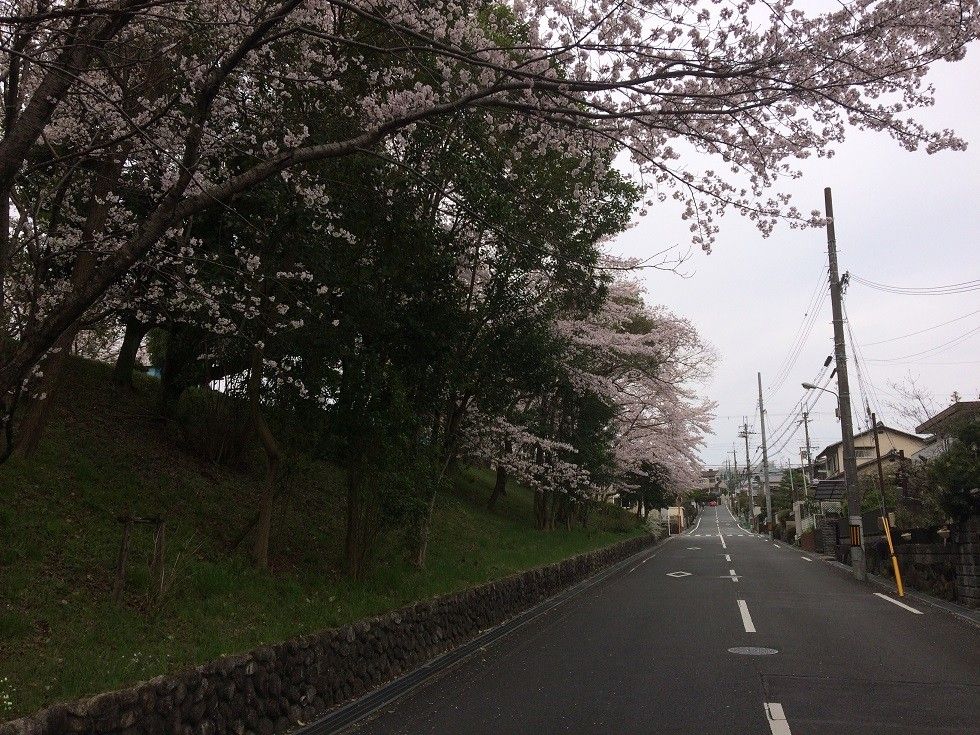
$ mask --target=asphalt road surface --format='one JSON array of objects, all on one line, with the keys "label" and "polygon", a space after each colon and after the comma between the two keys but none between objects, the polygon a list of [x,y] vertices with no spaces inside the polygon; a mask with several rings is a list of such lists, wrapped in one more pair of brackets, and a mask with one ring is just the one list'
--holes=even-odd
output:
[{"label": "asphalt road surface", "polygon": [[[942,611],[913,603],[910,609],[809,554],[783,544],[776,545],[739,527],[726,506],[706,509],[695,528],[660,545],[628,567],[489,646],[387,706],[349,731],[359,735],[488,734],[496,735],[706,733],[779,735],[980,734],[980,631]],[[762,656],[731,652],[736,648],[771,649],[776,652]]]}]

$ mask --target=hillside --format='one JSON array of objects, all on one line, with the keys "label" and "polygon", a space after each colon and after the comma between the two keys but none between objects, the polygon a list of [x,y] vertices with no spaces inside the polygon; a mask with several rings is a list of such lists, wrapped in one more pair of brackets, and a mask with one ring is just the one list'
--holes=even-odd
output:
[{"label": "hillside", "polygon": [[[75,361],[39,451],[28,460],[11,460],[0,469],[0,720],[12,718],[58,701],[117,687],[218,656],[343,623],[605,545],[639,532],[630,516],[613,507],[603,508],[587,530],[539,532],[532,529],[532,493],[513,485],[492,513],[485,508],[493,477],[485,470],[464,467],[453,474],[451,491],[438,495],[427,568],[419,572],[406,563],[403,552],[377,553],[366,581],[355,585],[341,574],[344,508],[343,473],[330,464],[295,455],[275,507],[271,572],[251,569],[241,540],[254,516],[262,460],[250,450],[235,469],[202,461],[182,449],[180,425],[161,421],[155,408],[152,380],[141,376],[134,391],[111,388],[104,364]],[[110,594],[123,528],[118,518],[129,507],[136,516],[162,515],[166,520],[165,593],[159,603],[150,602],[148,561],[153,545],[151,529],[144,526],[134,532],[125,591],[118,604]]]}]

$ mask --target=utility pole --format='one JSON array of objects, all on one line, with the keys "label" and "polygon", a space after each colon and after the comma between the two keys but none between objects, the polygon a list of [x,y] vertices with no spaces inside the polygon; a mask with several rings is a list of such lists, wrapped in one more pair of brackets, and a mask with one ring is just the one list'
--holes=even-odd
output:
[{"label": "utility pole", "polygon": [[829,267],[829,284],[833,318],[836,369],[837,375],[845,482],[850,531],[850,555],[854,576],[859,580],[866,579],[864,547],[861,512],[861,502],[857,479],[857,469],[850,401],[842,307],[842,293],[837,260],[835,227],[831,189],[827,186],[824,190]]},{"label": "utility pole", "polygon": [[881,504],[881,512],[882,518],[886,518],[886,509],[884,493],[885,491],[885,484],[881,457],[877,423],[876,419],[876,415],[873,411],[871,414],[872,430],[874,436],[878,476],[879,480],[879,488]]},{"label": "utility pole", "polygon": [[738,479],[737,456],[737,452],[733,444],[733,447],[734,477],[736,482],[735,491],[735,502],[738,503]]},{"label": "utility pole", "polygon": [[771,495],[769,483],[767,449],[765,423],[765,413],[763,399],[761,377],[761,373],[757,373],[758,382],[759,400],[760,423],[763,457],[763,478],[767,512],[767,518],[770,541],[773,537],[773,525]]},{"label": "utility pole", "polygon": [[801,472],[803,480],[803,496],[804,500],[808,500],[809,491],[807,479],[807,474],[808,470],[804,463],[805,455],[801,448],[800,456],[801,464]]},{"label": "utility pole", "polygon": [[804,410],[802,415],[805,432],[806,448],[806,456],[807,464],[806,473],[810,474],[812,481],[812,470],[811,447],[808,426],[808,411]]},{"label": "utility pole", "polygon": [[751,433],[748,429],[747,418],[743,416],[743,425],[742,430],[738,436],[744,438],[745,442],[746,473],[748,486],[749,502],[749,520],[750,528],[754,528],[755,524],[754,503],[754,498],[752,486],[751,467],[749,449],[749,437]]},{"label": "utility pole", "polygon": [[787,460],[787,467],[790,479],[791,489],[791,503],[795,503],[797,499],[795,487],[795,481],[793,475],[793,468],[791,460]]}]

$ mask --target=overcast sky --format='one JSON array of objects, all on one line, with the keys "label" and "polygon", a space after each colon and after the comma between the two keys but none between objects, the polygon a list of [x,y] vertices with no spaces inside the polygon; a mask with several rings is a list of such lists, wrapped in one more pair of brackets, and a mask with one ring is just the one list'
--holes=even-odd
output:
[{"label": "overcast sky", "polygon": [[[967,152],[909,153],[884,136],[854,131],[833,159],[803,161],[804,178],[787,186],[800,210],[823,209],[823,187],[833,188],[840,269],[879,283],[910,287],[942,285],[980,279],[980,49],[975,45],[965,61],[935,67],[929,77],[937,89],[937,104],[917,117],[934,128],[952,128],[970,143]],[[714,377],[704,391],[719,404],[713,432],[702,458],[707,464],[718,465],[730,459],[736,440],[740,467],[744,460],[744,446],[736,436],[744,414],[758,432],[756,372],[760,370],[766,395],[789,354],[819,282],[826,283],[826,238],[823,229],[793,230],[783,226],[766,240],[750,223],[733,213],[721,221],[722,231],[711,255],[695,251],[683,268],[692,274],[688,279],[656,271],[643,272],[651,299],[690,319],[720,354]],[[844,298],[854,338],[867,361],[863,377],[871,406],[887,424],[903,426],[887,403],[894,400],[891,384],[913,376],[945,406],[955,389],[966,399],[976,399],[980,390],[980,330],[980,307],[980,291],[938,296],[891,295],[852,282]],[[825,298],[795,363],[780,386],[766,401],[770,445],[804,393],[800,383],[812,380],[833,350],[830,302]],[[643,257],[674,243],[686,243],[687,225],[671,207],[661,204],[615,242],[613,252]],[[811,442],[816,451],[841,438],[832,395],[816,394],[810,398]],[[797,463],[804,442],[802,428],[779,438],[784,447],[774,459],[784,464],[791,455]],[[848,347],[852,397],[856,415],[862,403],[850,343]],[[966,316],[951,324],[883,344],[870,345]],[[760,437],[752,436],[754,454]]]}]

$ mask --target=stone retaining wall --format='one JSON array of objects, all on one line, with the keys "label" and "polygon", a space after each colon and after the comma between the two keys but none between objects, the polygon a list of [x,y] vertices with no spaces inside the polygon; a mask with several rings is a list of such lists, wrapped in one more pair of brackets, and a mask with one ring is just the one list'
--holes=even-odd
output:
[{"label": "stone retaining wall", "polygon": [[0,725],[0,735],[59,735],[66,733],[110,735],[211,735],[256,733],[262,735],[286,732],[413,669],[594,573],[655,543],[653,536],[636,538],[463,591],[419,603],[388,614],[216,660],[173,676],[161,676],[128,689],[110,692],[76,702],[56,705],[26,718]]},{"label": "stone retaining wall", "polygon": [[[980,607],[980,517],[975,517],[953,527],[950,537],[945,541],[905,542],[894,532],[895,550],[906,586],[974,608]],[[893,576],[887,545],[882,534],[868,535],[866,526],[867,571],[887,577]]]},{"label": "stone retaining wall", "polygon": [[980,608],[980,517],[975,516],[966,522],[960,525],[954,537],[959,553],[955,563],[956,567],[956,597],[958,602],[973,608]]}]

